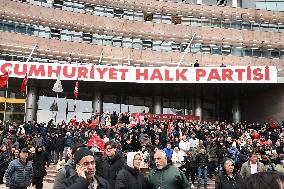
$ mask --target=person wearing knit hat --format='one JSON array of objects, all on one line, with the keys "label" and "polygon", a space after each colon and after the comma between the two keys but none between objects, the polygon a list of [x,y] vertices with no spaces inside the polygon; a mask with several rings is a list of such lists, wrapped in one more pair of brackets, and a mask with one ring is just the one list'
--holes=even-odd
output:
[{"label": "person wearing knit hat", "polygon": [[96,175],[95,174],[96,168],[95,159],[93,153],[93,152],[86,148],[81,148],[76,151],[75,151],[73,160],[76,167],[76,173],[74,176],[65,179],[61,186],[57,187],[63,189],[90,189],[88,188],[97,189],[111,189],[111,188],[108,182],[104,179]]},{"label": "person wearing knit hat", "polygon": [[117,176],[115,184],[115,189],[126,189],[124,188],[131,189],[142,189],[146,188],[146,184],[145,186],[146,181],[144,177],[140,171],[140,166],[142,158],[140,153],[138,152],[129,152],[127,155],[127,165],[124,166],[122,170],[120,170]]}]

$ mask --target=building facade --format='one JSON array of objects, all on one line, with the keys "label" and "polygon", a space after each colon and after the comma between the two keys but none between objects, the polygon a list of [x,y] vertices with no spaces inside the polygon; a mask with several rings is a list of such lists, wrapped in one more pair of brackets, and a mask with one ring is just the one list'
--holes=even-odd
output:
[{"label": "building facade", "polygon": [[[89,64],[114,66],[123,65],[140,67],[167,66],[174,67],[178,65],[193,35],[196,34],[187,53],[181,63],[182,68],[191,66],[198,60],[201,67],[218,67],[223,64],[227,66],[277,66],[279,82],[284,74],[284,46],[284,9],[283,1],[237,0],[216,1],[212,0],[175,0],[169,1],[147,0],[140,1],[130,0],[101,0],[97,1],[87,0],[0,0],[0,60],[26,62],[35,44],[37,46],[30,61],[50,64],[54,63],[69,64]],[[247,88],[259,88],[242,85],[204,84],[138,84],[91,82],[80,82],[79,96],[75,103],[73,92],[75,81],[62,81],[64,90],[56,101],[56,94],[51,91],[55,80],[30,80],[27,95],[19,94],[20,79],[10,78],[8,91],[3,89],[0,93],[1,98],[1,110],[0,115],[6,119],[47,121],[51,118],[56,118],[58,122],[64,120],[69,120],[76,114],[78,120],[88,118],[94,111],[139,112],[163,114],[169,113],[201,116],[203,120],[228,120],[236,122],[241,120],[242,100],[245,96]],[[56,102],[60,111],[51,111],[50,107]]]}]

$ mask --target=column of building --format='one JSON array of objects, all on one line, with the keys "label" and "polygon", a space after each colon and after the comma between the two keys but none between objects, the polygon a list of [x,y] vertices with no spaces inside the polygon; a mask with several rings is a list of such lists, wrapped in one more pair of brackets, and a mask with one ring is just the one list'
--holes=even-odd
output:
[{"label": "column of building", "polygon": [[103,101],[102,88],[100,84],[95,84],[94,87],[93,99],[92,103],[93,111],[94,112],[102,113],[103,111]]},{"label": "column of building", "polygon": [[236,86],[234,89],[233,100],[232,115],[233,113],[233,123],[239,123],[241,120],[241,111],[239,97],[239,87]]},{"label": "column of building", "polygon": [[28,87],[27,95],[26,106],[26,110],[25,121],[32,121],[38,119],[36,118],[37,108],[38,95],[38,91],[37,87],[33,86],[32,87]]},{"label": "column of building", "polygon": [[199,116],[201,121],[202,119],[202,90],[201,86],[197,85],[199,86],[196,86],[195,91],[194,110],[194,114],[195,116]]}]

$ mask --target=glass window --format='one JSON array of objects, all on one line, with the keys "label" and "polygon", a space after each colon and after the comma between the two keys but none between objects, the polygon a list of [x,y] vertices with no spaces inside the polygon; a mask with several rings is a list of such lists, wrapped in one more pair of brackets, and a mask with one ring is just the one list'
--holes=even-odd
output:
[{"label": "glass window", "polygon": [[280,56],[279,50],[271,50],[271,57],[274,58],[279,58]]},{"label": "glass window", "polygon": [[244,56],[252,56],[252,49],[250,48],[243,48]]},{"label": "glass window", "polygon": [[114,16],[114,17],[121,18],[122,18],[122,17],[124,13],[124,11],[122,9],[116,8],[113,10]]},{"label": "glass window", "polygon": [[92,41],[92,34],[88,33],[83,33],[83,40],[84,42],[88,42],[91,43]]},{"label": "glass window", "polygon": [[256,30],[254,31],[260,30],[260,24],[255,22],[253,23],[252,24],[252,30]]},{"label": "glass window", "polygon": [[144,39],[146,40],[142,40],[143,44],[143,48],[146,49],[151,49],[152,47],[152,40],[150,39]]},{"label": "glass window", "polygon": [[86,4],[85,7],[85,12],[88,13],[92,14],[92,13],[94,10],[94,6],[92,5]]},{"label": "glass window", "polygon": [[221,27],[221,20],[217,18],[212,18],[211,21],[211,27]]},{"label": "glass window", "polygon": [[139,38],[133,38],[133,48],[142,49],[142,40]]},{"label": "glass window", "polygon": [[153,41],[153,50],[157,51],[161,51],[161,47],[162,41],[158,40],[159,41]]},{"label": "glass window", "polygon": [[252,55],[256,57],[261,57],[262,55],[262,49],[256,48],[252,48]]},{"label": "glass window", "polygon": [[231,21],[228,19],[225,20],[221,22],[223,23],[221,23],[223,28],[227,28],[225,29],[231,28]]},{"label": "glass window", "polygon": [[281,49],[280,54],[280,58],[284,59],[284,49]]},{"label": "glass window", "polygon": [[192,16],[190,16],[190,25],[193,26],[201,26],[201,24],[199,20],[199,18],[196,18]]},{"label": "glass window", "polygon": [[242,47],[232,47],[231,50],[232,55],[235,56],[242,56]]},{"label": "glass window", "polygon": [[72,41],[72,32],[71,32],[67,30],[62,30],[61,33],[61,40]]},{"label": "glass window", "polygon": [[212,45],[211,48],[211,53],[214,55],[221,55],[221,46],[216,45]]},{"label": "glass window", "polygon": [[278,24],[278,28],[279,32],[284,32],[284,24]]},{"label": "glass window", "polygon": [[252,30],[251,29],[251,23],[249,22],[242,22],[242,29]]},{"label": "glass window", "polygon": [[112,45],[113,37],[114,36],[104,35],[103,38],[103,45],[106,45],[111,46]]},{"label": "glass window", "polygon": [[105,16],[110,17],[114,17],[114,11],[113,7],[106,7],[104,13]]},{"label": "glass window", "polygon": [[16,25],[16,32],[19,33],[26,34],[26,26],[25,25],[17,24]]},{"label": "glass window", "polygon": [[4,30],[4,24],[2,20],[0,20],[0,30]]},{"label": "glass window", "polygon": [[226,46],[225,44],[223,47],[222,45],[222,55],[230,55],[231,53],[231,46],[229,45]]},{"label": "glass window", "polygon": [[170,14],[168,15],[162,15],[162,23],[169,24],[171,24],[172,20],[171,22],[171,15]]},{"label": "glass window", "polygon": [[134,20],[139,21],[143,21],[144,19],[144,13],[141,11],[135,11],[134,14]]},{"label": "glass window", "polygon": [[270,27],[270,31],[274,32],[278,32],[278,24],[272,23],[270,23],[269,26]]},{"label": "glass window", "polygon": [[171,45],[172,47],[172,42],[168,41],[163,41],[161,45],[161,50],[164,51],[171,51],[172,50]]},{"label": "glass window", "polygon": [[264,9],[265,10],[266,9],[266,5],[265,2],[257,2],[256,0],[256,9]]},{"label": "glass window", "polygon": [[63,1],[61,0],[54,0],[53,6],[56,8],[57,8],[61,9],[63,5]]},{"label": "glass window", "polygon": [[231,23],[231,27],[235,29],[241,29],[242,27],[242,21],[234,21]]},{"label": "glass window", "polygon": [[98,34],[93,34],[93,43],[98,45],[102,45],[103,43],[103,39],[102,35]]},{"label": "glass window", "polygon": [[51,38],[54,38],[59,39],[60,37],[61,30],[60,32],[60,30],[55,28],[51,28],[50,32],[51,36]]},{"label": "glass window", "polygon": [[3,25],[4,31],[12,32],[15,32],[15,24],[10,21],[8,22],[4,22],[4,27]]},{"label": "glass window", "polygon": [[280,11],[284,11],[284,2],[277,2],[277,10]]},{"label": "glass window", "polygon": [[124,18],[129,20],[133,20],[134,18],[134,11],[132,10],[128,10],[124,11]]},{"label": "glass window", "polygon": [[83,32],[77,32],[73,31],[72,34],[72,41],[77,42],[82,42],[83,38],[82,40],[82,36]]},{"label": "glass window", "polygon": [[27,26],[27,34],[30,35],[34,35],[35,30],[34,26]]},{"label": "glass window", "polygon": [[180,47],[181,49],[181,44],[177,43],[173,42],[175,43],[172,43],[172,51],[180,51],[181,50]]},{"label": "glass window", "polygon": [[121,47],[122,45],[122,37],[118,36],[114,36],[116,37],[113,37],[113,46],[117,46]]},{"label": "glass window", "polygon": [[39,30],[38,35],[39,37],[50,38],[50,28],[48,27],[39,26]]},{"label": "glass window", "polygon": [[[192,44],[191,47],[191,51],[192,53],[196,53],[201,52],[201,50],[202,44]],[[186,47],[187,47],[187,46],[186,45]]]},{"label": "glass window", "polygon": [[266,23],[261,23],[260,28],[261,31],[270,31],[269,24],[268,22],[264,22]]},{"label": "glass window", "polygon": [[202,53],[209,54],[211,53],[211,47],[208,45],[202,45],[201,49]]},{"label": "glass window", "polygon": [[190,25],[190,22],[191,18],[186,16],[183,16],[181,19],[181,24],[184,25]]},{"label": "glass window", "polygon": [[267,10],[277,10],[276,2],[266,2],[266,6]]},{"label": "glass window", "polygon": [[94,15],[103,16],[104,14],[104,8],[99,5],[96,5],[94,9],[93,15],[94,13]]},{"label": "glass window", "polygon": [[122,47],[127,48],[132,48],[132,38],[123,38],[122,41]]},{"label": "glass window", "polygon": [[161,23],[162,21],[162,17],[160,13],[154,13],[153,16],[153,20],[151,20],[155,23]]},{"label": "glass window", "polygon": [[201,17],[199,20],[201,26],[209,26],[210,24],[210,19],[205,17]]},{"label": "glass window", "polygon": [[72,8],[73,3],[68,1],[64,1],[62,9],[67,11],[71,11],[72,13],[73,10],[73,6]]},{"label": "glass window", "polygon": [[74,12],[83,13],[85,13],[85,8],[84,4],[76,3],[74,1],[73,5],[73,8]]}]

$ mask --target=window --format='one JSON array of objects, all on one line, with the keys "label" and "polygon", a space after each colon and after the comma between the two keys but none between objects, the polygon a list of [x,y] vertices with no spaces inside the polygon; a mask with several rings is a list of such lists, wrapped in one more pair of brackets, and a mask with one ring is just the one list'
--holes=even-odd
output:
[{"label": "window", "polygon": [[150,39],[144,39],[146,40],[142,40],[143,44],[143,48],[146,49],[151,49],[152,47],[152,40]]},{"label": "window", "polygon": [[141,11],[136,11],[138,12],[134,12],[134,20],[139,21],[143,21],[144,19],[144,13]]},{"label": "window", "polygon": [[61,40],[70,41],[72,41],[72,32],[71,32],[67,30],[62,30],[61,33]]},{"label": "window", "polygon": [[11,32],[15,32],[15,24],[10,21],[9,22],[5,21],[7,22],[2,22],[4,23],[3,30],[6,31]]},{"label": "window", "polygon": [[280,54],[280,58],[284,59],[284,49],[281,49]]},{"label": "window", "polygon": [[124,11],[122,9],[116,8],[113,10],[114,16],[114,17],[121,18],[122,18],[122,17],[124,13]]},{"label": "window", "polygon": [[231,46],[229,45],[225,45],[223,46],[222,47],[222,55],[230,55],[231,53]]},{"label": "window", "polygon": [[51,36],[50,34],[51,38],[54,38],[59,39],[60,37],[60,30],[55,28],[52,28],[50,32],[51,32]]},{"label": "window", "polygon": [[152,49],[156,51],[161,51],[161,47],[162,41],[158,40],[160,41],[153,41],[153,48]]},{"label": "window", "polygon": [[266,23],[261,23],[260,28],[261,31],[270,31],[269,24],[268,22],[264,22]]},{"label": "window", "polygon": [[114,17],[114,12],[113,7],[106,7],[104,13],[105,16],[110,17]]},{"label": "window", "polygon": [[242,29],[251,30],[251,23],[249,22],[242,22]]},{"label": "window", "polygon": [[171,22],[171,15],[169,14],[165,15],[162,15],[162,23],[169,24],[171,24],[172,20]]},{"label": "window", "polygon": [[209,51],[211,51],[211,47],[208,45],[202,45],[201,49],[202,53],[208,54],[212,53]]},{"label": "window", "polygon": [[27,26],[27,34],[30,35],[34,35],[34,34],[35,31],[34,26],[29,26],[31,25]]},{"label": "window", "polygon": [[103,40],[102,35],[98,34],[93,34],[93,43],[98,45],[102,45],[103,44]]},{"label": "window", "polygon": [[205,17],[201,17],[199,20],[200,26],[209,26],[210,24],[210,19]]},{"label": "window", "polygon": [[56,8],[57,8],[61,9],[63,5],[63,1],[59,0],[54,0],[53,6]]},{"label": "window", "polygon": [[106,45],[111,46],[112,45],[113,37],[114,36],[104,35],[103,38],[103,45]]},{"label": "window", "polygon": [[211,53],[214,55],[221,55],[221,46],[215,45],[211,45]]},{"label": "window", "polygon": [[133,41],[133,48],[142,49],[142,43],[143,43],[141,39],[139,38],[134,38]]},{"label": "window", "polygon": [[123,38],[122,41],[122,47],[127,48],[132,48],[132,39],[130,38]]},{"label": "window", "polygon": [[84,11],[85,7],[84,4],[79,3],[75,3],[74,1],[73,6],[73,8],[74,12],[83,13],[85,13],[85,9]]},{"label": "window", "polygon": [[221,20],[217,18],[212,18],[211,21],[211,27],[221,27]]},{"label": "window", "polygon": [[117,46],[121,47],[122,45],[122,37],[118,36],[114,36],[116,37],[113,37],[113,46]]},{"label": "window", "polygon": [[201,47],[203,46],[199,43],[200,44],[192,44],[191,47],[191,52],[194,53],[201,52]]},{"label": "window", "polygon": [[162,17],[160,13],[156,13],[154,14],[153,15],[153,20],[152,21],[156,23],[161,23],[162,21]]},{"label": "window", "polygon": [[252,30],[255,30],[256,31],[260,30],[260,24],[255,22],[253,23],[252,24]]},{"label": "window", "polygon": [[231,51],[233,56],[242,56],[242,48],[244,47],[232,47]]},{"label": "window", "polygon": [[73,3],[68,1],[64,1],[62,9],[68,11],[72,12],[73,10],[73,6],[72,8]]},{"label": "window", "polygon": [[72,41],[77,42],[82,42],[82,36],[83,32],[78,32],[74,31],[73,33],[72,31]]},{"label": "window", "polygon": [[271,57],[274,58],[279,58],[280,56],[279,50],[271,50]]},{"label": "window", "polygon": [[19,33],[26,34],[26,26],[25,25],[17,24],[16,25],[16,32]]},{"label": "window", "polygon": [[134,14],[133,10],[127,10],[125,11],[124,12],[124,18],[128,19],[129,20],[133,20],[134,18]]},{"label": "window", "polygon": [[92,34],[88,33],[83,33],[83,41],[85,42],[92,43]]},{"label": "window", "polygon": [[252,56],[252,49],[248,48],[243,48],[244,56]]},{"label": "window", "polygon": [[152,21],[153,19],[153,13],[149,12],[145,13],[144,14],[144,21]]},{"label": "window", "polygon": [[172,43],[172,48],[171,46],[172,50],[173,51],[180,51],[181,44],[177,43],[173,42],[175,43]]},{"label": "window", "polygon": [[231,27],[235,29],[241,29],[242,27],[242,21],[238,20],[235,20],[237,21],[233,21],[231,24]]},{"label": "window", "polygon": [[262,49],[256,48],[252,48],[252,56],[257,57],[261,57],[262,55]]},{"label": "window", "polygon": [[104,16],[104,8],[99,5],[96,5],[94,9],[94,10],[93,14],[96,15],[100,16]]},{"label": "window", "polygon": [[228,19],[224,19],[226,20],[222,21],[222,23],[221,23],[223,28],[227,28],[225,29],[231,28],[231,21]]},{"label": "window", "polygon": [[39,37],[50,38],[50,28],[48,27],[39,26],[38,29],[38,35]]},{"label": "window", "polygon": [[279,32],[284,32],[284,24],[278,24],[278,28]]},{"label": "window", "polygon": [[168,41],[163,41],[161,45],[161,50],[164,51],[172,51],[171,45],[172,47],[172,42]]},{"label": "window", "polygon": [[190,25],[190,22],[191,18],[186,16],[183,16],[181,19],[181,24],[184,25]]},{"label": "window", "polygon": [[90,13],[91,14],[94,10],[94,6],[89,4],[86,4],[85,7],[85,11],[86,13]]}]

